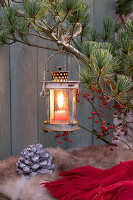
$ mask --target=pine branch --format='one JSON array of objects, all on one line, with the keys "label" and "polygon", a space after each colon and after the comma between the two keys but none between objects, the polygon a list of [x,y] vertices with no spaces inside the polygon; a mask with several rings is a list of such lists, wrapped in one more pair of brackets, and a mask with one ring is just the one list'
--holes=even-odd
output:
[{"label": "pine branch", "polygon": [[17,42],[20,43],[24,44],[28,46],[39,48],[48,50],[55,51],[56,51],[57,53],[58,49],[47,47],[36,44],[34,44],[24,40],[20,40],[16,38],[13,38],[5,37],[5,39],[10,41],[11,40],[13,41],[11,42],[6,42],[4,43],[9,45]]},{"label": "pine branch", "polygon": [[55,29],[56,30],[60,25],[60,24],[64,22],[70,12],[71,11],[67,11],[66,14],[63,19],[58,21],[54,27],[52,28],[51,33],[53,33]]}]

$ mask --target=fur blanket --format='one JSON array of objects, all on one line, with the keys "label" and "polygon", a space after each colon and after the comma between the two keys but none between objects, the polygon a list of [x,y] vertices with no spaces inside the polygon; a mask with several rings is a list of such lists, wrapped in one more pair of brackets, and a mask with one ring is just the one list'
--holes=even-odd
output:
[{"label": "fur blanket", "polygon": [[124,161],[131,160],[133,157],[133,151],[131,150],[127,150],[117,147],[113,147],[115,151],[110,151],[110,146],[92,146],[88,147],[85,147],[76,149],[69,152],[59,148],[49,148],[51,154],[53,158],[52,160],[55,165],[55,169],[54,173],[50,175],[46,174],[34,176],[28,180],[23,176],[21,174],[21,176],[16,173],[16,169],[15,165],[18,159],[18,157],[11,157],[4,160],[0,161],[0,193],[1,193],[12,200],[54,200],[55,198],[51,196],[47,189],[41,185],[39,184],[58,179],[59,179],[59,173],[64,171],[73,169],[77,167],[89,165],[95,167],[102,169],[108,169],[120,163],[120,161]]}]

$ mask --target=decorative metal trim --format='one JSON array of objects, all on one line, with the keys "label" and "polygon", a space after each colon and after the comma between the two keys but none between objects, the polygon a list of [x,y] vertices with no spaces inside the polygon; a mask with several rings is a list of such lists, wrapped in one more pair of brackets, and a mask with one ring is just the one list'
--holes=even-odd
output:
[{"label": "decorative metal trim", "polygon": [[79,85],[80,81],[70,81],[60,82],[46,81],[44,87],[45,90],[50,89],[79,89]]},{"label": "decorative metal trim", "polygon": [[75,131],[79,129],[80,128],[77,123],[71,124],[48,124],[44,122],[44,126],[42,127],[44,131],[60,131],[58,132],[65,131]]}]

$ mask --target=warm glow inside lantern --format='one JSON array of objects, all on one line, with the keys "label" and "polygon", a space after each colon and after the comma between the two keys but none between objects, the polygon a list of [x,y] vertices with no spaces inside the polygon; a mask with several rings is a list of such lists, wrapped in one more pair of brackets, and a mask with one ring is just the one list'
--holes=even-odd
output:
[{"label": "warm glow inside lantern", "polygon": [[68,81],[68,72],[59,70],[61,71],[52,72],[52,81],[45,81],[45,91],[47,91],[46,100],[46,121],[44,121],[44,125],[43,129],[47,131],[73,131],[78,129],[79,128],[76,120],[76,92],[79,88],[79,81]]},{"label": "warm glow inside lantern", "polygon": [[69,114],[68,111],[68,90],[50,90],[50,122],[51,124],[62,123],[68,123]]}]

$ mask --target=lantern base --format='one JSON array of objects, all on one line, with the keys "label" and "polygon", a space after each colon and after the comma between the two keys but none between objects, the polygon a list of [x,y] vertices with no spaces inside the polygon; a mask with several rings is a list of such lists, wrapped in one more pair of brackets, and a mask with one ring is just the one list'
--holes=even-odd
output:
[{"label": "lantern base", "polygon": [[44,131],[61,131],[59,132],[64,131],[74,131],[79,129],[79,127],[77,123],[71,124],[50,124],[44,123],[44,126],[42,127]]}]

